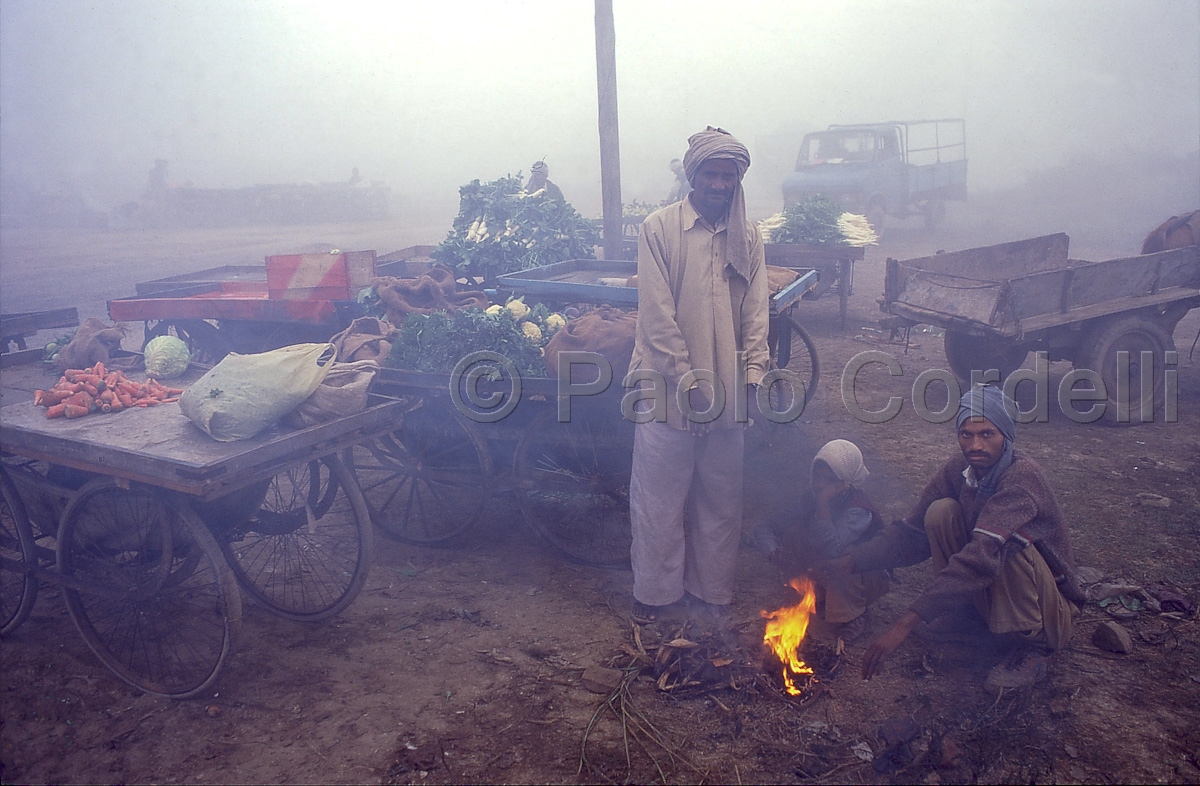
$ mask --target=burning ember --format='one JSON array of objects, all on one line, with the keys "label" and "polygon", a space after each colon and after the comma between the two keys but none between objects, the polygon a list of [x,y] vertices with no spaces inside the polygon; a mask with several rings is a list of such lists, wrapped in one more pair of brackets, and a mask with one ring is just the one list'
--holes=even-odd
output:
[{"label": "burning ember", "polygon": [[783,664],[782,672],[785,689],[789,695],[798,696],[804,689],[795,685],[795,677],[801,676],[808,677],[805,687],[812,681],[813,669],[799,658],[799,648],[805,637],[810,617],[815,608],[816,598],[813,583],[806,577],[792,578],[789,585],[803,597],[797,605],[784,607],[772,612],[762,611],[761,615],[767,620],[763,639]]}]

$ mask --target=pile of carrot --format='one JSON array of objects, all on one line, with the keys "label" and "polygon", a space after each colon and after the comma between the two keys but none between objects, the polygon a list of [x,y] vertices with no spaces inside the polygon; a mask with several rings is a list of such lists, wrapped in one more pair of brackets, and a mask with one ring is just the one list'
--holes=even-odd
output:
[{"label": "pile of carrot", "polygon": [[35,391],[33,404],[47,408],[46,418],[78,418],[94,412],[118,412],[126,409],[153,406],[177,401],[184,389],[165,387],[152,378],[143,383],[133,381],[119,370],[108,371],[102,362],[97,362],[93,367],[85,369],[68,369],[52,389]]}]

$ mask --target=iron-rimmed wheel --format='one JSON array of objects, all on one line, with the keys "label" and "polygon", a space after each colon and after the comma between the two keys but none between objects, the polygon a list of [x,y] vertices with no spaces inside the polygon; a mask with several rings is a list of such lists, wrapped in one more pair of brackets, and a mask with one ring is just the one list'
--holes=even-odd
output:
[{"label": "iron-rimmed wheel", "polygon": [[579,406],[570,423],[558,423],[556,411],[543,412],[521,437],[515,457],[515,487],[525,520],[550,544],[574,562],[608,569],[630,566],[631,531],[629,501],[634,425],[608,407],[597,406],[593,412]]},{"label": "iron-rimmed wheel", "polygon": [[[1098,373],[1105,384],[1107,399],[1104,416],[1107,421],[1123,425],[1143,423],[1141,410],[1144,400],[1151,413],[1151,422],[1163,405],[1165,360],[1164,353],[1175,349],[1172,336],[1156,321],[1148,317],[1134,316],[1112,321],[1097,328],[1087,342],[1088,349],[1084,350],[1081,365]],[[1144,390],[1140,381],[1144,369],[1150,375],[1151,385],[1150,390]],[[1143,369],[1142,352],[1151,352],[1152,368]],[[1120,352],[1127,352],[1128,374],[1124,373],[1120,361]],[[1128,404],[1122,404],[1121,399],[1126,391]]]},{"label": "iron-rimmed wheel", "polygon": [[38,584],[34,571],[37,567],[37,558],[32,527],[18,493],[5,472],[0,468],[0,564],[0,635],[8,634],[23,623],[33,608],[37,596]]},{"label": "iron-rimmed wheel", "polygon": [[437,545],[449,542],[465,533],[480,519],[492,497],[493,464],[485,438],[476,425],[447,407],[427,402],[425,406],[407,413],[400,429],[357,446],[351,451],[353,476],[357,479],[372,520],[388,535],[400,541],[417,545]]},{"label": "iron-rimmed wheel", "polygon": [[961,331],[947,330],[944,337],[944,347],[947,361],[955,375],[965,382],[970,382],[974,371],[984,372],[994,369],[999,370],[1000,378],[995,384],[1002,385],[1009,375],[1023,364],[1029,350],[1024,346],[999,338],[972,335]]},{"label": "iron-rimmed wheel", "polygon": [[78,491],[64,511],[57,538],[57,566],[64,583],[63,597],[71,617],[92,652],[122,680],[146,692],[172,698],[187,698],[197,695],[214,683],[228,654],[241,619],[241,601],[233,575],[227,568],[220,550],[204,523],[184,504],[170,496],[135,485],[125,489],[110,477],[91,481]]},{"label": "iron-rimmed wheel", "polygon": [[352,475],[339,457],[331,456],[286,469],[273,477],[267,485],[260,507],[247,519],[220,534],[220,547],[239,584],[252,598],[280,616],[299,621],[321,621],[341,612],[353,602],[367,579],[373,552],[373,536],[369,513]]}]

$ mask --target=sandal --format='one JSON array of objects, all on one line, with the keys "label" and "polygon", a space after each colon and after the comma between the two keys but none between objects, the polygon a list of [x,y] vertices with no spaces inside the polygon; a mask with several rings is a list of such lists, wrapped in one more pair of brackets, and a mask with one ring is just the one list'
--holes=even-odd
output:
[{"label": "sandal", "polygon": [[651,606],[643,603],[635,599],[632,603],[631,610],[631,617],[633,621],[642,624],[651,624],[657,621],[657,607]]}]

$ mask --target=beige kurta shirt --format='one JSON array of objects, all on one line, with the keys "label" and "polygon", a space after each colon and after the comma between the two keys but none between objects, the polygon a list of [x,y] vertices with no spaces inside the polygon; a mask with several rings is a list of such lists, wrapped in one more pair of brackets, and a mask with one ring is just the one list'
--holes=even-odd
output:
[{"label": "beige kurta shirt", "polygon": [[[732,427],[736,424],[734,402],[735,388],[745,383],[758,384],[769,367],[768,333],[769,297],[763,245],[757,227],[749,223],[751,274],[748,282],[727,265],[725,223],[711,227],[686,199],[650,214],[640,229],[638,261],[638,318],[635,344],[630,370],[651,369],[660,372],[668,382],[667,423],[675,428],[686,428],[686,422],[674,399],[679,380],[690,370],[712,370],[723,384],[727,399],[722,414],[713,427]],[[737,370],[737,352],[746,351],[744,378]]]}]

